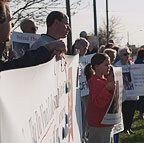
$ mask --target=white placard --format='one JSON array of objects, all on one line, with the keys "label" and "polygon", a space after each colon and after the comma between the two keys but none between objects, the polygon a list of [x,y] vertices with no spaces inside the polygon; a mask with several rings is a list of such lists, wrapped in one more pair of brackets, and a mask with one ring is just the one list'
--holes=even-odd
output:
[{"label": "white placard", "polygon": [[13,32],[11,38],[12,46],[12,50],[13,48],[15,58],[19,58],[23,56],[25,52],[29,50],[31,46],[40,36],[39,34],[24,33],[18,32]]}]

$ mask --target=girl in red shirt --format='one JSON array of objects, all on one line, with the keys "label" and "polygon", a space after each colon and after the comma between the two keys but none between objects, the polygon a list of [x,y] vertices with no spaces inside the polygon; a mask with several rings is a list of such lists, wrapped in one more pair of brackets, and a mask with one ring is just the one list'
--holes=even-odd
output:
[{"label": "girl in red shirt", "polygon": [[110,69],[110,59],[108,56],[108,55],[102,53],[98,53],[94,55],[91,60],[92,69],[95,71],[95,75],[92,76],[88,81],[89,90],[88,105],[88,116],[89,134],[89,143],[110,143],[111,141],[111,133],[113,126],[114,125],[103,124],[101,123],[105,114],[106,114],[113,98],[115,87],[115,82],[113,81],[108,81],[106,77],[109,73]]}]

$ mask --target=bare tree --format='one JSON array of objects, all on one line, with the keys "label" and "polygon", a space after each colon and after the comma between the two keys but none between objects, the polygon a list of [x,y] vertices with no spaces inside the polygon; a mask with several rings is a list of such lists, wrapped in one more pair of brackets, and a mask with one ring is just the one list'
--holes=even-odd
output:
[{"label": "bare tree", "polygon": [[[62,10],[64,11],[66,9],[65,0],[11,0],[10,3],[10,4],[12,8],[13,20],[13,24],[14,22],[15,27],[17,27],[20,21],[25,18],[33,19],[36,23],[41,25],[42,24],[45,22],[46,17],[50,11],[55,10]],[[72,12],[70,13],[74,14],[78,11],[75,11],[79,8],[85,7],[88,4],[83,5],[83,2],[86,0],[74,0],[72,4],[71,2],[71,6]]]},{"label": "bare tree", "polygon": [[[117,43],[119,44],[122,39],[122,37],[120,37],[119,32],[121,29],[122,31],[122,27],[123,27],[121,23],[120,24],[120,19],[116,17],[112,16],[111,18],[110,16],[109,23],[109,36],[108,34],[109,40],[112,39]],[[107,34],[106,23],[103,19],[103,23],[99,26],[98,34],[99,36],[99,45],[105,45],[107,41]]]}]

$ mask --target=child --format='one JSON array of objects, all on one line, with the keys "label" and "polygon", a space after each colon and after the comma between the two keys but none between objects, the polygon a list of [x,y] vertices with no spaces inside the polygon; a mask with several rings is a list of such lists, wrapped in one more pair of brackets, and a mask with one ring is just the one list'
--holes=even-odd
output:
[{"label": "child", "polygon": [[113,126],[114,125],[103,124],[101,123],[103,119],[103,118],[106,113],[113,98],[115,87],[115,82],[113,81],[109,81],[106,79],[106,75],[108,75],[110,70],[110,60],[108,56],[108,55],[102,53],[98,53],[94,55],[91,60],[92,69],[95,71],[95,75],[92,76],[88,81],[89,90],[88,105],[88,116],[89,134],[89,143],[110,143],[111,141],[111,133]]}]

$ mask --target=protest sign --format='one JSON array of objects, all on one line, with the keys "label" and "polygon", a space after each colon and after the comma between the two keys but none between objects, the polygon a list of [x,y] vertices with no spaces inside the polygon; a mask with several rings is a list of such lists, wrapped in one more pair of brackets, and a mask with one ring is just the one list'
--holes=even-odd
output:
[{"label": "protest sign", "polygon": [[128,97],[133,96],[144,96],[144,65],[142,64],[131,64],[133,65],[128,65],[122,66],[123,73],[123,77],[124,91],[124,96]]},{"label": "protest sign", "polygon": [[14,54],[15,58],[19,58],[23,56],[26,51],[30,49],[31,45],[41,36],[37,34],[25,33],[17,32],[13,32],[11,38],[12,45],[12,49],[14,52]]},{"label": "protest sign", "polygon": [[[54,57],[50,62],[38,66],[6,71],[0,73],[1,78],[0,81],[0,88],[1,92],[0,99],[0,142],[5,143],[60,143],[76,143],[74,142],[80,143],[80,137],[77,122],[75,110],[76,105],[76,90],[75,86],[76,82],[76,70],[78,62],[77,56],[75,56],[70,62],[66,70],[65,62],[63,61],[56,62]],[[72,99],[69,102],[68,99]]]},{"label": "protest sign", "polygon": [[122,101],[123,91],[123,87],[122,72],[122,68],[118,67],[113,67],[114,74],[114,78],[116,83],[116,88],[115,92],[116,90],[114,97],[113,97],[110,105],[102,121],[103,124],[110,124],[114,125],[112,132],[114,134],[118,133],[124,130],[123,120],[122,113],[122,109],[121,111],[122,105]]},{"label": "protest sign", "polygon": [[79,88],[77,90],[77,94],[80,96],[85,96],[89,94],[89,91],[87,83],[85,73],[84,75],[84,70],[85,66],[91,62],[91,59],[94,54],[89,54],[91,55],[86,55],[79,58],[79,71],[77,72],[79,72],[78,76],[79,84]]},{"label": "protest sign", "polygon": [[123,70],[119,67],[113,67],[114,77],[114,81],[115,79],[116,86],[112,100],[110,105],[109,106],[109,107],[102,121],[102,124],[114,124],[112,125],[120,123],[122,119],[121,112],[122,97],[123,89],[122,71]]}]

